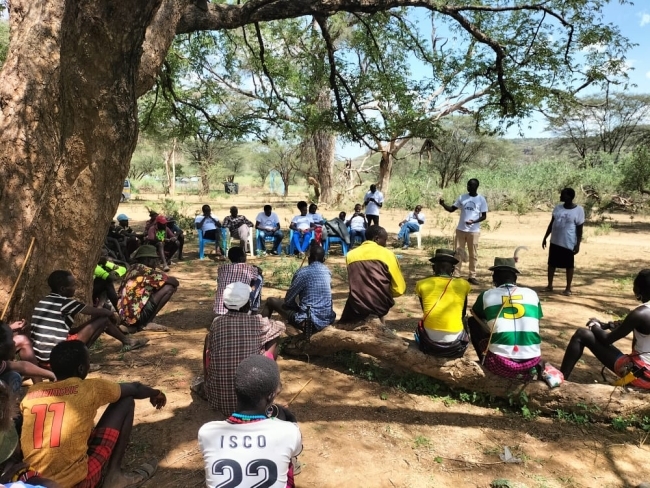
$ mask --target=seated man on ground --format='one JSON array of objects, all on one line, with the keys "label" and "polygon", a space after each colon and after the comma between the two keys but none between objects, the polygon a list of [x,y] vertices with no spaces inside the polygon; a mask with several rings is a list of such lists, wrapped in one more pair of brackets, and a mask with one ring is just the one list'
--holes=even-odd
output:
[{"label": "seated man on ground", "polygon": [[126,245],[127,253],[127,259],[140,245],[140,239],[144,236],[136,234],[133,230],[129,225],[129,217],[125,214],[122,213],[117,216],[118,226],[119,224],[118,230],[124,241]]},{"label": "seated man on ground", "polygon": [[14,393],[19,393],[22,383],[23,377],[44,378],[52,380],[56,379],[53,373],[34,364],[23,360],[16,361],[16,348],[13,337],[13,332],[9,325],[0,320],[0,380],[5,382]]},{"label": "seated man on ground", "polygon": [[155,219],[155,223],[149,229],[146,240],[148,244],[155,247],[163,266],[163,271],[169,271],[169,264],[171,264],[171,259],[178,248],[178,244],[177,239],[172,230],[167,227],[168,220],[163,215],[158,215]]},{"label": "seated man on ground", "polygon": [[357,238],[363,243],[366,238],[366,232],[367,226],[366,217],[362,210],[362,204],[356,204],[354,208],[354,213],[351,218],[347,220],[346,225],[350,227],[350,231],[349,235],[350,239],[350,246],[353,247]]},{"label": "seated man on ground", "polygon": [[[42,299],[36,306],[32,314],[31,333],[36,358],[41,366],[49,367],[50,354],[54,346],[61,342],[68,340],[79,340],[88,346],[92,345],[99,337],[104,332],[122,343],[124,351],[137,349],[147,344],[147,339],[135,339],[126,337],[117,326],[120,320],[118,315],[111,311],[104,308],[98,308],[86,305],[72,298],[76,290],[76,281],[71,272],[64,270],[55,270],[48,278],[48,284],[52,292]],[[74,317],[79,314],[88,315],[92,318],[78,327],[74,327]]]},{"label": "seated man on ground", "polygon": [[210,407],[228,416],[238,407],[234,386],[234,377],[237,366],[249,356],[263,354],[273,358],[277,357],[277,347],[280,336],[285,330],[285,326],[282,322],[270,320],[260,315],[250,315],[250,286],[246,283],[237,282],[229,284],[224,291],[223,298],[224,305],[228,310],[228,314],[216,316],[205,339],[204,352],[204,367],[205,389]]},{"label": "seated man on ground", "polygon": [[[135,403],[133,399],[148,399],[157,410],[165,406],[166,398],[162,392],[138,383],[117,383],[97,378],[86,379],[90,366],[88,350],[82,342],[76,340],[59,343],[51,352],[51,367],[58,380],[53,383],[41,383],[30,387],[20,406],[24,420],[21,437],[21,445],[25,461],[43,476],[56,482],[65,487],[93,488],[101,485],[106,488],[133,486],[138,486],[151,477],[157,463],[149,461],[128,475],[122,472],[121,465],[129,440],[133,423]],[[109,405],[95,426],[94,419],[98,410],[105,405]]]},{"label": "seated man on ground", "polygon": [[[253,355],[241,362],[236,369],[234,380],[234,388],[236,396],[236,410],[225,420],[206,423],[199,429],[198,440],[204,461],[207,488],[222,486],[230,479],[244,480],[241,486],[260,486],[259,468],[263,468],[267,482],[264,486],[294,488],[292,459],[298,456],[302,450],[302,438],[294,416],[285,409],[281,409],[281,414],[276,418],[269,418],[268,411],[274,409],[274,401],[281,389],[280,374],[277,364],[267,357]],[[222,464],[224,459],[230,460],[227,471],[223,469]],[[287,421],[279,420],[285,416]],[[224,443],[223,438],[230,441]]]},{"label": "seated man on ground", "polygon": [[438,249],[430,260],[433,265],[434,276],[416,282],[415,292],[419,299],[424,315],[423,321],[417,326],[416,337],[420,350],[425,353],[435,356],[451,358],[457,358],[463,355],[469,342],[469,336],[465,324],[465,318],[467,306],[467,298],[471,288],[467,280],[453,277],[454,267],[458,262],[452,250]]},{"label": "seated man on ground", "polygon": [[223,223],[223,227],[226,227],[229,231],[232,239],[239,239],[241,247],[246,251],[246,243],[248,240],[249,234],[254,224],[243,215],[238,215],[238,209],[235,205],[230,208],[230,215],[224,218]]},{"label": "seated man on ground", "polygon": [[220,266],[217,271],[217,287],[213,309],[214,315],[225,315],[228,311],[223,302],[223,298],[226,287],[232,283],[241,282],[248,284],[251,288],[250,303],[251,310],[255,312],[259,310],[261,302],[261,295],[263,284],[262,272],[261,268],[246,263],[246,252],[240,247],[233,247],[228,250],[228,257],[231,263]]},{"label": "seated man on ground", "polygon": [[17,396],[6,383],[0,380],[0,487],[15,488],[63,488],[58,484],[52,481],[41,478],[38,472],[26,465],[23,461],[17,429],[18,424],[22,425],[22,419],[18,420],[18,409]]},{"label": "seated man on ground", "polygon": [[[572,337],[568,345],[560,368],[566,380],[568,380],[577,362],[581,357],[586,347],[605,366],[622,379],[621,383],[644,389],[650,389],[650,269],[644,269],[639,272],[633,283],[633,292],[636,299],[643,303],[630,312],[623,321],[605,323],[593,318],[589,320],[586,328],[577,330]],[[633,334],[632,349],[631,354],[624,354],[613,344],[631,333]]]},{"label": "seated man on ground", "polygon": [[472,308],[472,316],[468,320],[472,344],[482,364],[494,374],[508,378],[523,380],[531,379],[530,370],[539,366],[541,359],[541,338],[539,332],[539,322],[542,317],[541,305],[537,294],[532,289],[516,286],[518,271],[514,258],[495,258],[494,266],[489,268],[493,273],[493,280],[495,287],[481,293]]},{"label": "seated man on ground", "polygon": [[115,225],[114,220],[109,226],[106,238],[104,243],[106,248],[114,255],[116,259],[126,262],[128,258],[126,254],[127,252],[126,244],[121,234],[120,235],[119,227]]},{"label": "seated man on ground", "polygon": [[414,232],[419,232],[420,228],[425,222],[425,217],[421,206],[417,205],[413,211],[408,213],[405,219],[399,223],[400,229],[398,235],[398,239],[402,240],[403,244],[403,249],[407,249],[410,245],[410,234]]},{"label": "seated man on ground", "polygon": [[308,259],[309,265],[296,271],[293,277],[291,285],[285,296],[284,300],[272,297],[267,300],[262,312],[262,316],[269,317],[275,311],[288,321],[290,325],[304,331],[309,317],[314,328],[313,333],[320,331],[334,322],[336,315],[333,309],[331,286],[331,272],[324,264],[325,254],[324,249],[316,244],[312,244]]},{"label": "seated man on ground", "polygon": [[[184,236],[185,238],[184,232],[178,225],[173,217],[166,217],[167,221],[167,226],[172,232],[176,238],[177,242],[178,260],[183,262],[183,258]],[[173,257],[173,255],[169,258]]]},{"label": "seated man on ground", "polygon": [[321,214],[317,212],[318,208],[317,204],[311,203],[308,208],[308,214],[310,217],[313,224],[314,239],[318,244],[322,244],[323,240],[323,226],[325,222],[324,218]]},{"label": "seated man on ground", "polygon": [[278,255],[281,247],[281,243],[284,236],[283,232],[280,229],[280,221],[278,215],[272,211],[272,205],[265,205],[263,208],[263,212],[259,213],[256,218],[255,228],[259,231],[258,241],[257,243],[258,249],[261,253],[266,254],[265,248],[266,250],[265,237],[273,237],[274,240],[271,254]]},{"label": "seated man on ground", "polygon": [[292,239],[292,244],[295,251],[301,255],[305,253],[309,247],[311,241],[313,237],[313,232],[314,224],[308,212],[308,205],[306,201],[301,201],[296,205],[300,212],[300,215],[294,216],[289,227],[293,230]]},{"label": "seated man on ground", "polygon": [[117,311],[117,294],[115,288],[115,282],[119,282],[126,273],[127,268],[118,265],[108,260],[104,254],[99,260],[95,268],[94,272],[93,289],[92,293],[93,305],[97,307],[103,307],[106,299],[110,301],[115,311]]},{"label": "seated man on ground", "polygon": [[218,259],[223,261],[223,253],[221,247],[221,241],[222,237],[221,232],[221,225],[218,219],[211,215],[211,207],[208,205],[202,205],[202,215],[198,215],[195,219],[195,226],[203,232],[203,239],[211,240],[215,242],[215,252]]},{"label": "seated man on ground", "polygon": [[394,305],[394,298],[402,295],[406,290],[406,284],[395,254],[386,248],[387,234],[385,228],[373,224],[366,232],[366,241],[358,247],[347,254],[346,260],[348,272],[350,292],[340,320],[341,324],[363,320],[370,316],[376,316],[382,319]]},{"label": "seated man on ground", "polygon": [[155,248],[149,245],[142,245],[133,256],[135,263],[128,270],[120,286],[117,311],[121,320],[126,327],[129,333],[141,331],[166,331],[167,327],[152,322],[153,320],[177,290],[180,282],[175,278],[156,270],[159,260]]}]

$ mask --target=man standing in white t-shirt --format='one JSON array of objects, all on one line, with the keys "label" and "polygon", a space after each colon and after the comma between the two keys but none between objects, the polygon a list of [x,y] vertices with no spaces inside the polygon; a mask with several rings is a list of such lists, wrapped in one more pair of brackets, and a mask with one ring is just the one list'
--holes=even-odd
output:
[{"label": "man standing in white t-shirt", "polygon": [[384,198],[382,192],[378,191],[376,185],[372,184],[369,191],[366,194],[364,198],[364,205],[366,208],[366,215],[368,226],[375,225],[379,225],[379,209],[383,206]]},{"label": "man standing in white t-shirt", "polygon": [[544,291],[553,292],[553,281],[556,268],[566,268],[566,287],[563,294],[569,297],[572,293],[571,287],[574,271],[574,256],[579,253],[585,218],[584,209],[573,202],[576,192],[571,188],[564,188],[560,194],[560,199],[563,203],[556,206],[553,211],[552,217],[542,242],[542,248],[546,249],[547,239],[551,234],[548,264],[548,286]]},{"label": "man standing in white t-shirt", "polygon": [[[476,271],[478,262],[478,247],[480,232],[480,222],[486,220],[488,209],[487,203],[485,198],[477,193],[479,182],[477,179],[473,178],[468,181],[467,186],[468,193],[459,196],[452,206],[446,205],[443,199],[439,200],[440,205],[449,212],[453,212],[459,209],[461,210],[460,219],[456,231],[454,242],[454,249],[463,249],[467,246],[469,257],[469,275],[468,282],[473,285],[479,285],[476,275]],[[456,274],[460,274],[462,266],[462,260],[459,259],[459,263],[456,266]]]},{"label": "man standing in white t-shirt", "polygon": [[263,208],[263,212],[259,213],[256,218],[255,227],[259,232],[258,239],[258,249],[265,255],[265,237],[273,237],[274,241],[271,254],[277,255],[280,254],[282,240],[284,235],[280,228],[280,221],[278,215],[272,211],[272,206],[267,204]]},{"label": "man standing in white t-shirt", "polygon": [[298,464],[296,458],[302,450],[302,438],[294,416],[287,410],[272,403],[281,389],[279,369],[275,361],[262,355],[253,355],[242,361],[237,368],[234,383],[237,400],[237,409],[227,420],[208,422],[199,429],[198,439],[204,462],[207,487],[228,486],[248,487],[257,486],[280,488],[294,487],[294,466]]}]

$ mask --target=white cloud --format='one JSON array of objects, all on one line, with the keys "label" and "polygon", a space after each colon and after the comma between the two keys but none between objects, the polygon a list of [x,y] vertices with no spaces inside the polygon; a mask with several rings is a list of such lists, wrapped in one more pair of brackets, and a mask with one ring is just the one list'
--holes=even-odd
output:
[{"label": "white cloud", "polygon": [[650,24],[650,14],[644,12],[639,14],[641,20],[640,21],[640,26],[642,27],[648,24]]},{"label": "white cloud", "polygon": [[646,74],[646,77],[650,79],[650,72],[649,70]]}]

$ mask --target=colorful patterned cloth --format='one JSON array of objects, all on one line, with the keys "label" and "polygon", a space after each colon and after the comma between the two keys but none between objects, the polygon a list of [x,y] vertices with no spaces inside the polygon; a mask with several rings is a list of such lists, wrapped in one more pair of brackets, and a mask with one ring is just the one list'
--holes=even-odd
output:
[{"label": "colorful patterned cloth", "polygon": [[154,293],[164,286],[167,281],[167,275],[152,268],[146,266],[142,264],[135,264],[130,267],[120,286],[118,302],[118,312],[123,322],[128,325],[133,325],[137,323],[140,318],[143,309]]}]

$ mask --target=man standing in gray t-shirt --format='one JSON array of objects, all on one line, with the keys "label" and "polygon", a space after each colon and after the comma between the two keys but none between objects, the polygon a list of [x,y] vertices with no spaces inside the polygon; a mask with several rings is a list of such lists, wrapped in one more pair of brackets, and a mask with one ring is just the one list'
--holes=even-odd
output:
[{"label": "man standing in gray t-shirt", "polygon": [[[488,209],[487,203],[485,198],[477,193],[479,182],[476,178],[468,180],[467,187],[468,193],[462,195],[450,206],[445,204],[443,198],[438,201],[449,213],[461,209],[460,219],[456,231],[454,242],[454,250],[463,249],[467,246],[469,257],[469,274],[468,283],[475,285],[479,285],[476,274],[478,259],[478,245],[480,233],[480,222],[486,220]],[[459,262],[456,266],[456,274],[460,275],[462,265],[462,261],[458,256]]]},{"label": "man standing in gray t-shirt", "polygon": [[567,284],[563,294],[569,297],[572,293],[571,287],[574,271],[574,256],[579,253],[585,218],[584,209],[573,202],[576,192],[571,188],[564,188],[560,194],[560,199],[563,203],[556,206],[553,211],[552,217],[542,242],[542,248],[546,249],[547,239],[551,234],[548,264],[548,286],[544,291],[553,292],[553,281],[556,268],[565,268]]}]

